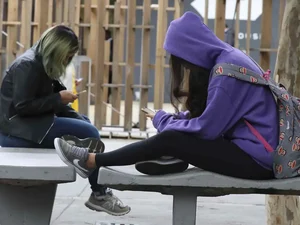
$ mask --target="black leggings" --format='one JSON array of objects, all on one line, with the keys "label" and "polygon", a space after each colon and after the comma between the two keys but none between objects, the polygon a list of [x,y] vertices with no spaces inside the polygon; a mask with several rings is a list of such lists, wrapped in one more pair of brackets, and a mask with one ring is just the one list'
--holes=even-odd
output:
[{"label": "black leggings", "polygon": [[156,159],[160,158],[162,156],[171,156],[184,161],[196,167],[209,171],[234,177],[249,179],[269,179],[273,178],[273,172],[262,167],[256,162],[246,153],[233,143],[224,139],[212,140],[214,141],[203,140],[195,135],[174,131],[165,131],[150,138],[139,142],[133,143],[111,152],[99,154],[96,155],[96,163],[98,167],[103,166],[116,166],[131,165],[138,162]]}]

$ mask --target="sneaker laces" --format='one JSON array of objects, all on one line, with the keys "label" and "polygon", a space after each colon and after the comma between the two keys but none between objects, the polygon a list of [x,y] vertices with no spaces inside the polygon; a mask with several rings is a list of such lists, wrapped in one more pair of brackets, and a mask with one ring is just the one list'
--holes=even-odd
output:
[{"label": "sneaker laces", "polygon": [[[122,201],[116,196],[113,194],[111,190],[108,190],[106,194],[108,195],[112,203],[112,209],[116,208],[115,207],[115,206],[119,206],[120,208],[124,207],[124,205]],[[107,198],[107,197],[108,196],[104,197]]]},{"label": "sneaker laces", "polygon": [[88,154],[87,155],[88,150],[85,148],[80,147],[76,146],[73,146],[68,143],[67,143],[71,149],[71,153],[78,158],[84,158],[85,162],[87,160]]}]

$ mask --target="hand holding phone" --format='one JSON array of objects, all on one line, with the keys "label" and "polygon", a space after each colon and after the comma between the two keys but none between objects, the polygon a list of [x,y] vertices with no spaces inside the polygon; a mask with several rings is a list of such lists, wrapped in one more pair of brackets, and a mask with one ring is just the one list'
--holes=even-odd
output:
[{"label": "hand holding phone", "polygon": [[77,96],[79,96],[81,94],[86,92],[86,90],[84,90],[79,92],[78,91]]},{"label": "hand holding phone", "polygon": [[79,78],[75,80],[75,85],[77,86],[82,82],[83,78]]},{"label": "hand holding phone", "polygon": [[142,108],[141,110],[145,113],[147,114],[145,115],[151,119],[153,119],[154,115],[155,117],[156,111],[155,110],[147,108]]},{"label": "hand holding phone", "polygon": [[145,113],[151,115],[151,114],[155,114],[155,111],[151,109],[147,108],[142,108],[141,110]]}]

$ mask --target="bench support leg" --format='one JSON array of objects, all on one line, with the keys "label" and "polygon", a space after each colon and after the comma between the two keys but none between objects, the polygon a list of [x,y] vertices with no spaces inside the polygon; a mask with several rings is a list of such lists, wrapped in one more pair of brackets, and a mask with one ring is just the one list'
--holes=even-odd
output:
[{"label": "bench support leg", "polygon": [[53,206],[56,192],[57,184],[52,184],[37,186],[27,187],[6,185],[4,184],[0,184],[0,225],[49,225],[50,223]]},{"label": "bench support leg", "polygon": [[172,225],[196,225],[196,218],[197,200],[197,196],[192,193],[188,193],[187,191],[183,191],[173,195],[173,221]]}]

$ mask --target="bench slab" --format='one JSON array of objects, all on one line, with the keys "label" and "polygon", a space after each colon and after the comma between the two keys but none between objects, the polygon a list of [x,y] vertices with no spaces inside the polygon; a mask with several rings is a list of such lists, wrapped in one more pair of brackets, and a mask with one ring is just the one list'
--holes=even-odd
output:
[{"label": "bench slab", "polygon": [[69,167],[63,163],[56,153],[54,149],[41,149],[19,148],[0,148],[0,183],[10,184],[15,185],[34,185],[50,183],[59,183],[72,182],[76,180],[76,174],[74,169]]},{"label": "bench slab", "polygon": [[56,193],[57,184],[61,183],[72,182],[76,181],[76,174],[74,169],[69,167],[63,163],[57,154],[54,149],[41,149],[19,148],[0,148],[0,225],[49,225],[51,219],[52,211]]},{"label": "bench slab", "polygon": [[129,190],[142,191],[159,192],[163,194],[167,194],[172,195],[177,192],[184,190],[192,193],[197,196],[219,196],[231,194],[247,194],[256,193],[260,194],[293,195],[300,195],[300,178],[265,180],[250,180],[235,178],[214,173],[195,168],[189,169],[182,173],[158,176],[153,176],[130,174],[109,168],[104,167],[100,169],[98,180],[98,184],[104,184],[112,188],[120,190]]}]

